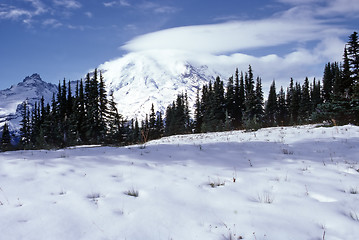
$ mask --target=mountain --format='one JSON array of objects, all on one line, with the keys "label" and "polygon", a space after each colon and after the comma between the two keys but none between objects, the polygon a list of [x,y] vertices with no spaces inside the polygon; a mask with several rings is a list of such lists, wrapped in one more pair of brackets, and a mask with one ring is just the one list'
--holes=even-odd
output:
[{"label": "mountain", "polygon": [[43,95],[45,102],[50,102],[54,93],[57,92],[57,86],[54,84],[48,83],[42,80],[39,74],[35,74],[28,76],[21,82],[16,85],[14,85],[7,89],[0,91],[0,127],[7,121],[9,124],[10,130],[15,131],[19,129],[20,125],[19,125],[21,118],[21,104],[25,101],[27,101],[30,108],[34,107],[35,102],[39,102]]},{"label": "mountain", "polygon": [[[219,75],[224,80],[230,75],[225,71],[220,71],[205,61],[199,61],[197,55],[193,54],[170,50],[135,52],[124,55],[118,59],[106,62],[98,67],[103,74],[108,93],[113,92],[120,113],[129,120],[136,117],[140,120],[144,119],[146,114],[150,112],[151,106],[154,103],[155,110],[164,113],[168,105],[172,103],[176,98],[177,94],[183,93],[187,93],[190,107],[193,107],[196,99],[197,90]],[[30,108],[44,96],[46,103],[51,101],[53,94],[57,92],[57,85],[43,81],[38,73],[27,77],[21,82],[7,89],[0,91],[0,127],[8,120],[11,131],[18,131],[20,127],[21,113],[21,104],[26,100]],[[75,90],[76,83],[72,81],[72,90]],[[231,71],[235,69],[231,67]]]},{"label": "mountain", "polygon": [[99,66],[99,70],[103,72],[104,79],[109,92],[113,92],[120,113],[129,119],[136,117],[140,119],[144,119],[145,115],[150,112],[152,103],[156,111],[160,111],[164,113],[168,105],[172,103],[176,98],[177,94],[187,92],[190,107],[194,105],[196,99],[197,89],[211,80],[213,81],[216,76],[224,76],[223,72],[218,71],[193,59],[190,55],[179,52],[162,50],[157,51],[133,52],[113,61],[109,61]]}]

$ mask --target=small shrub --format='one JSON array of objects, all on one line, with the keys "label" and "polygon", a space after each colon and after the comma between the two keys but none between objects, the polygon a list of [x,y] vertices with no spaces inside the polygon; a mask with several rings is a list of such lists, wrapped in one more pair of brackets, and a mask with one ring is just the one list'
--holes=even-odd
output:
[{"label": "small shrub", "polygon": [[126,195],[134,197],[138,197],[139,195],[139,191],[134,189],[134,188],[131,189],[125,192]]},{"label": "small shrub", "polygon": [[99,197],[100,199],[100,194],[98,193],[90,193],[92,194],[88,194],[87,197],[89,199],[95,203],[97,206],[98,202]]},{"label": "small shrub", "polygon": [[224,186],[225,184],[225,182],[220,180],[218,177],[217,181],[210,181],[209,184],[212,188],[215,188],[220,186]]},{"label": "small shrub", "polygon": [[352,187],[349,189],[349,193],[352,194],[358,194],[359,192],[358,187]]},{"label": "small shrub", "polygon": [[263,203],[265,203],[270,204],[274,202],[274,197],[271,193],[265,192],[262,194],[258,194],[257,198],[258,200],[258,202]]},{"label": "small shrub", "polygon": [[286,149],[282,149],[283,154],[289,155],[293,155],[294,154],[293,151]]},{"label": "small shrub", "polygon": [[349,214],[352,219],[356,221],[359,221],[359,215],[354,211],[350,211],[350,213]]}]

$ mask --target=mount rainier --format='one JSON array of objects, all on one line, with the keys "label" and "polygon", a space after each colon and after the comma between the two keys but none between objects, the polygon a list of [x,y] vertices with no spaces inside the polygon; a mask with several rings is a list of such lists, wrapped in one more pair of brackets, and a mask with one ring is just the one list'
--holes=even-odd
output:
[{"label": "mount rainier", "polygon": [[[113,92],[120,113],[128,120],[132,118],[144,119],[145,115],[150,112],[151,106],[154,103],[155,110],[164,113],[167,106],[173,102],[179,93],[187,93],[190,106],[194,105],[198,88],[219,76],[224,80],[230,75],[224,71],[217,71],[212,67],[197,60],[189,53],[162,50],[160,51],[151,51],[130,53],[118,59],[106,62],[98,66],[98,70],[102,71],[107,89],[108,93]],[[26,99],[30,107],[44,96],[46,102],[50,102],[52,98],[53,94],[57,92],[57,85],[43,81],[38,73],[27,77],[21,82],[7,89],[0,91],[0,127],[7,121],[13,131],[18,131],[21,118],[21,105]]]}]

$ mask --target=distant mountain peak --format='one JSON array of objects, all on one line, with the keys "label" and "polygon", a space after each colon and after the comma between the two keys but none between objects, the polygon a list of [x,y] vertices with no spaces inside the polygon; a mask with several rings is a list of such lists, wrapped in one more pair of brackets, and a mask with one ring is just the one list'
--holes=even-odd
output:
[{"label": "distant mountain peak", "polygon": [[43,82],[43,81],[38,73],[35,73],[30,76],[28,76],[22,81],[25,82],[35,81],[39,81]]}]

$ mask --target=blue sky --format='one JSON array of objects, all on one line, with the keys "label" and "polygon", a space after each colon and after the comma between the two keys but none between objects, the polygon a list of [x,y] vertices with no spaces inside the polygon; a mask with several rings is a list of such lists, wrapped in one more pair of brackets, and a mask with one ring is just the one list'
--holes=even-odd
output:
[{"label": "blue sky", "polygon": [[[308,75],[318,75],[327,61],[340,60],[344,45],[349,34],[359,29],[359,5],[356,0],[273,0],[269,1],[253,0],[249,1],[239,0],[156,0],[0,0],[0,62],[1,76],[0,89],[7,88],[35,72],[40,74],[45,81],[56,83],[64,78],[71,80],[76,80],[90,70],[107,61],[121,56],[127,52],[161,48],[169,48],[210,53],[217,56],[222,55],[248,62],[246,65],[257,63],[259,70],[278,68],[278,63],[291,70],[295,64],[303,64],[308,71]],[[279,69],[271,75],[271,79],[278,77]],[[309,61],[314,61],[310,66]]]}]

